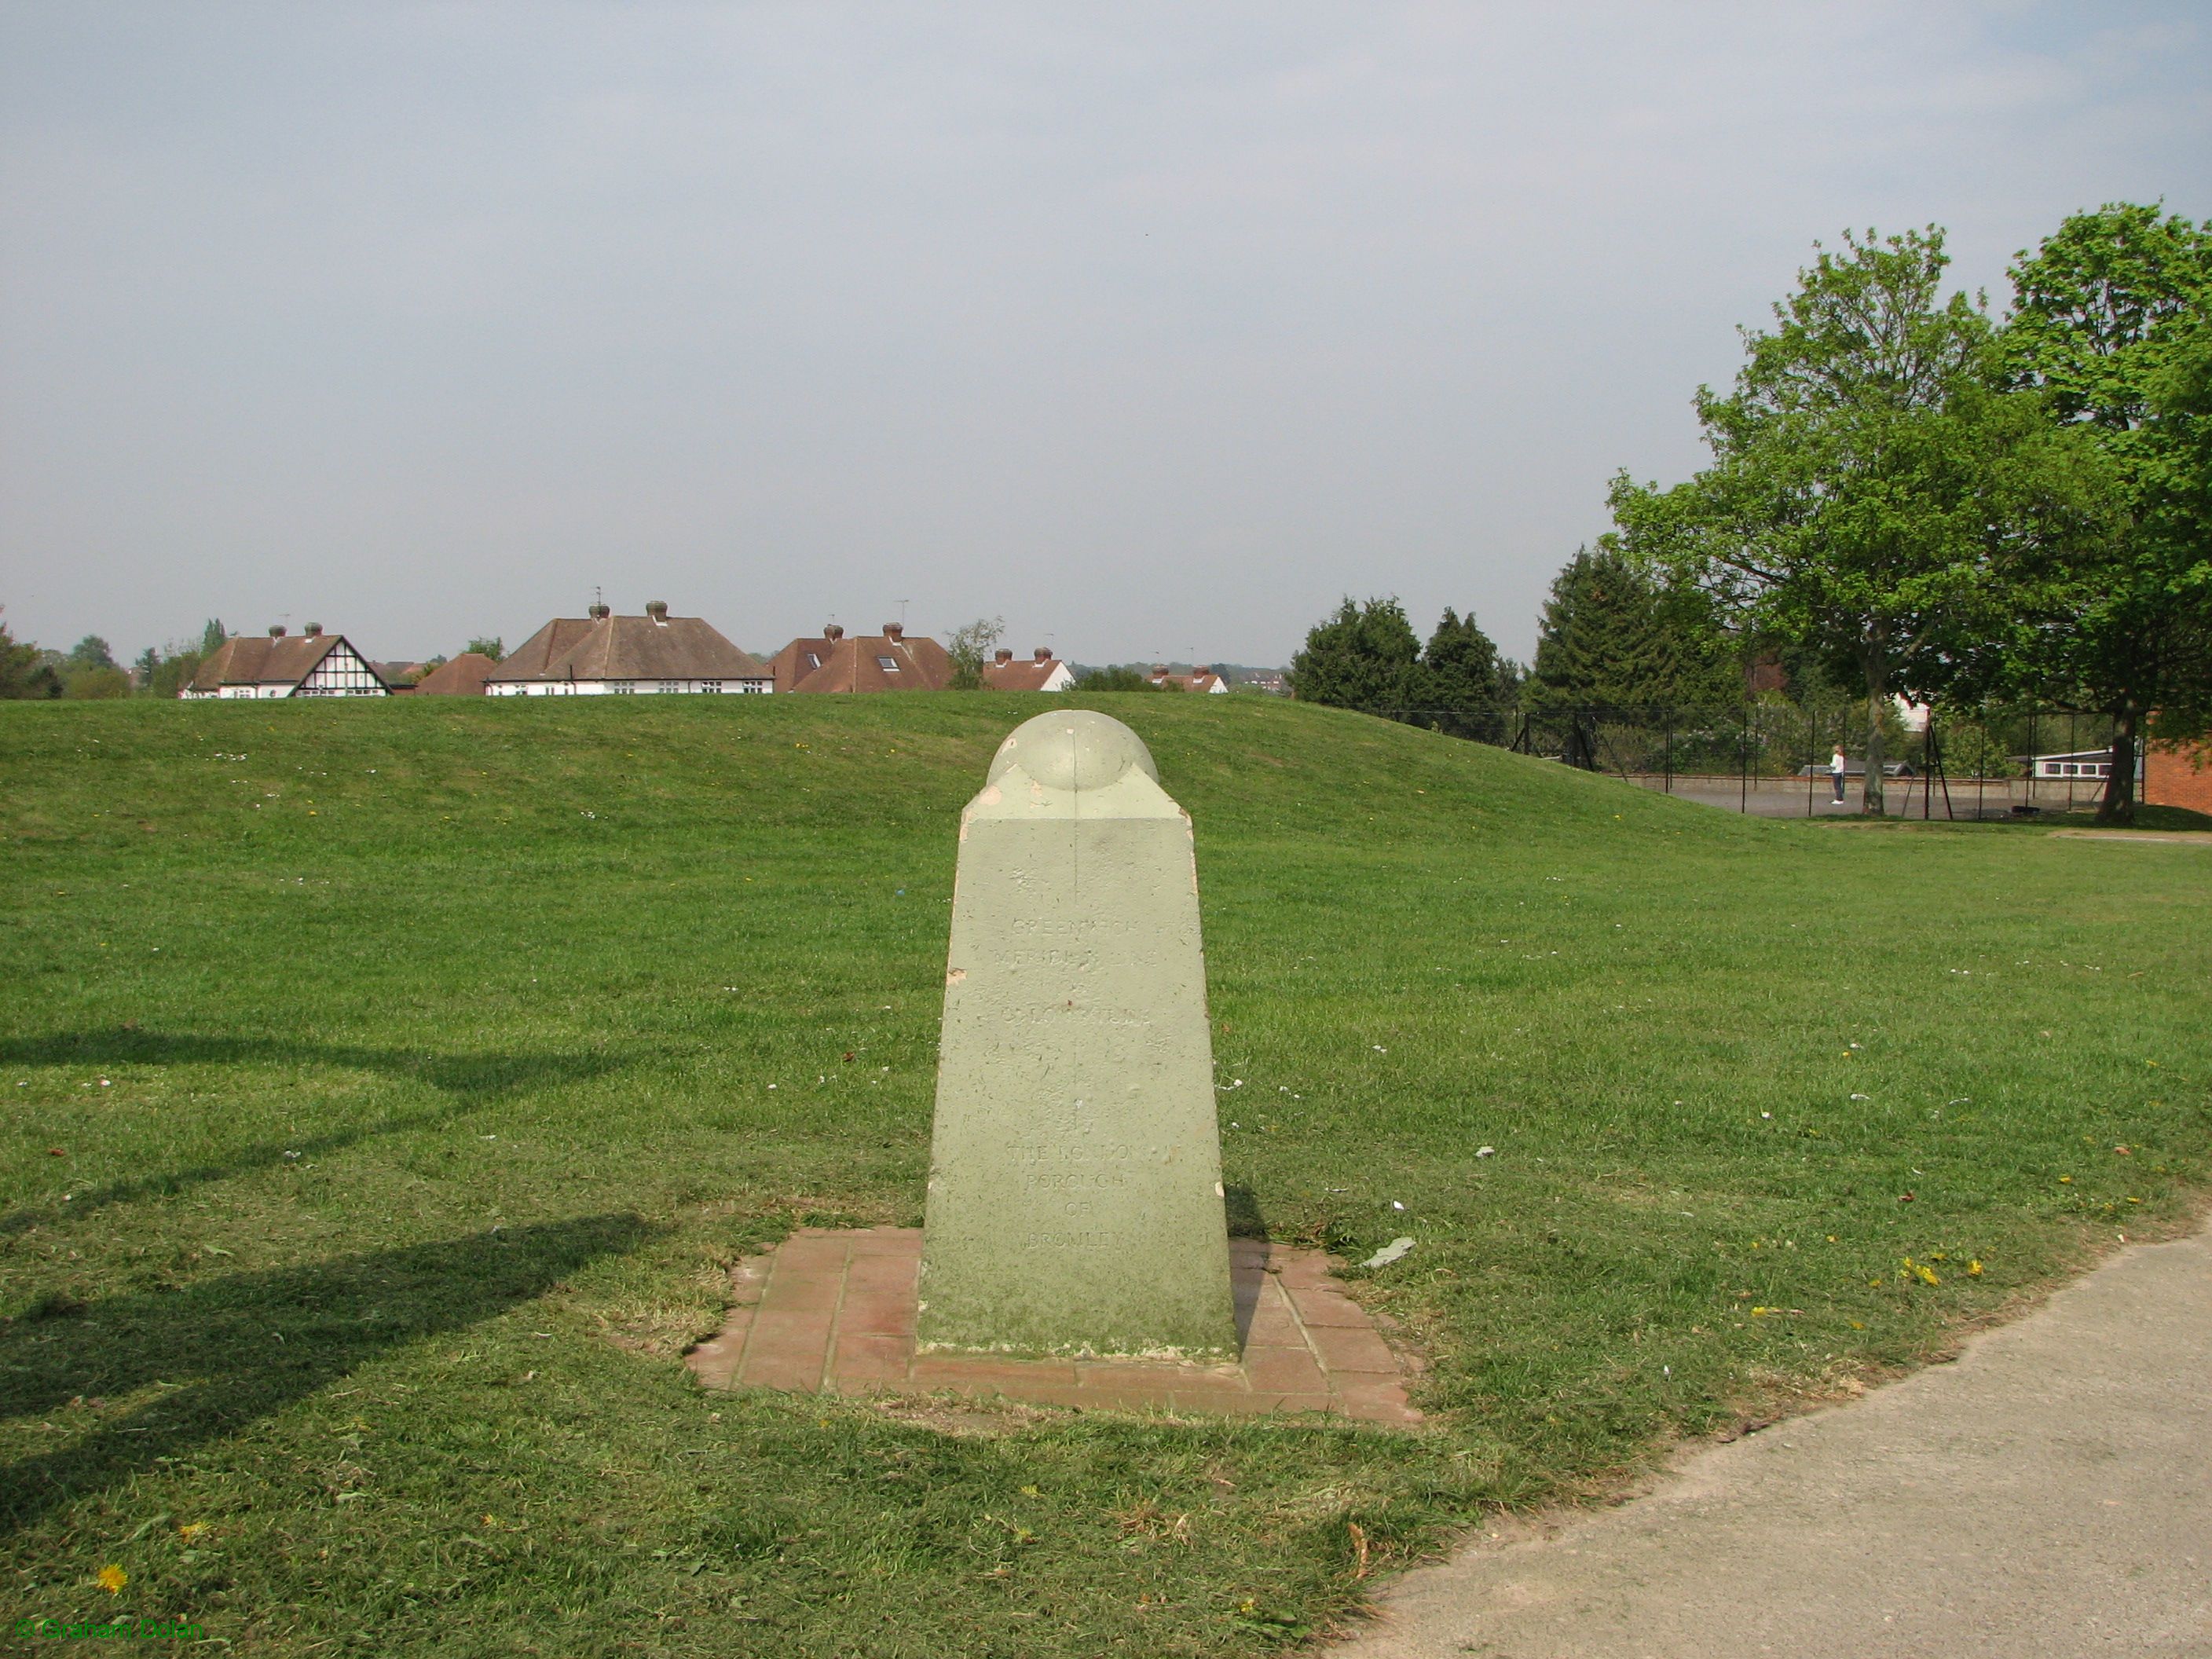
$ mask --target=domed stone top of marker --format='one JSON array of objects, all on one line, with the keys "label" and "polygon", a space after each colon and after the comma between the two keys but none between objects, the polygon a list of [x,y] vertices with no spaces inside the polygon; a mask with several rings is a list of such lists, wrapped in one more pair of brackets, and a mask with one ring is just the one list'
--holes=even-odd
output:
[{"label": "domed stone top of marker", "polygon": [[986,783],[999,785],[1009,770],[1018,768],[1028,777],[1052,790],[1073,791],[1108,787],[1134,768],[1157,783],[1158,770],[1146,746],[1133,730],[1121,722],[1094,710],[1072,709],[1038,715],[1018,726],[1003,741],[990,766]]}]

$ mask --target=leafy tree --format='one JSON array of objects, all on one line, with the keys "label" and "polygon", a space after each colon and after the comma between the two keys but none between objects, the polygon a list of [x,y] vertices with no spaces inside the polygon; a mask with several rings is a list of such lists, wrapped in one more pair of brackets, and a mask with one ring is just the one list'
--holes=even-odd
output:
[{"label": "leafy tree", "polygon": [[1981,301],[1939,291],[1947,261],[1940,228],[1885,238],[1845,236],[1842,252],[1820,251],[1767,332],[1744,331],[1746,360],[1728,397],[1701,387],[1695,404],[1714,464],[1671,490],[1616,477],[1611,503],[1628,555],[1697,592],[1744,638],[1817,647],[1866,697],[1864,811],[1882,812],[1883,711],[1893,694],[1932,695],[1990,656],[1984,643],[2016,635],[2027,606],[2003,574],[2023,580],[2050,566],[2055,546],[2100,533],[2093,465],[2045,418],[2039,398],[1998,386],[1991,326]]},{"label": "leafy tree", "polygon": [[981,618],[951,631],[945,648],[953,665],[950,690],[980,690],[983,688],[983,665],[1006,629],[1003,617]]},{"label": "leafy tree", "polygon": [[1304,647],[1294,655],[1288,676],[1295,698],[1378,714],[1405,709],[1417,703],[1419,643],[1400,602],[1395,597],[1358,603],[1346,596],[1335,613],[1310,630]]},{"label": "leafy tree", "polygon": [[465,652],[481,653],[495,662],[502,659],[504,655],[503,639],[500,636],[478,636],[470,640],[465,647]]},{"label": "leafy tree", "polygon": [[202,657],[211,655],[225,643],[228,636],[220,618],[211,617],[204,624],[198,650]]},{"label": "leafy tree", "polygon": [[150,674],[142,680],[139,690],[141,695],[155,697],[175,698],[190,684],[204,659],[198,649],[173,650],[161,658]]},{"label": "leafy tree", "polygon": [[130,677],[121,669],[112,665],[106,666],[73,668],[64,672],[63,696],[74,700],[105,700],[127,698],[133,693]]},{"label": "leafy tree", "polygon": [[52,698],[60,696],[63,689],[60,675],[44,659],[46,655],[35,644],[16,641],[3,617],[0,614],[0,699]]},{"label": "leafy tree", "polygon": [[1158,690],[1146,672],[1133,665],[1116,665],[1082,670],[1077,676],[1075,686],[1082,690],[1097,692],[1148,691]]},{"label": "leafy tree", "polygon": [[2114,751],[2100,821],[2131,821],[2137,739],[2146,715],[2163,708],[2162,726],[2201,727],[2212,698],[2212,519],[2204,492],[2205,408],[2201,398],[2208,313],[2212,313],[2212,228],[2146,205],[2119,204],[2071,216],[2031,255],[2023,250],[2011,272],[2015,299],[2002,338],[2004,360],[2018,383],[2040,391],[2057,422],[2092,439],[2106,464],[2118,533],[2079,547],[2051,575],[2042,617],[2014,656],[2013,674],[2112,720]]},{"label": "leafy tree", "polygon": [[69,670],[116,670],[118,666],[106,640],[95,635],[88,635],[79,641],[66,655],[65,662]]}]

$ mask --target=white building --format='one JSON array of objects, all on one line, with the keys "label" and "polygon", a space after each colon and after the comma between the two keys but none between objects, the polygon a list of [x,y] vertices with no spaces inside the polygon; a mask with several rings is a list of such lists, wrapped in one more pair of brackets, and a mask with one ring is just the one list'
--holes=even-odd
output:
[{"label": "white building", "polygon": [[267,637],[234,635],[202,662],[191,682],[178,693],[184,699],[364,696],[390,696],[392,689],[370,661],[342,635],[325,635],[319,624],[310,623],[301,635],[289,637],[283,625],[271,626]]},{"label": "white building", "polygon": [[671,617],[665,602],[653,601],[642,617],[615,617],[605,605],[594,605],[586,619],[557,618],[547,623],[483,678],[483,692],[490,696],[768,693],[774,688],[770,670],[699,617]]},{"label": "white building", "polygon": [[1072,689],[1075,683],[1073,673],[1064,662],[1055,659],[1048,647],[1036,647],[1029,660],[1017,660],[1012,649],[1000,648],[995,653],[994,659],[982,667],[985,687],[992,690],[1056,692]]},{"label": "white building", "polygon": [[1151,676],[1152,684],[1162,689],[1178,689],[1207,694],[1227,694],[1231,690],[1230,684],[1209,666],[1197,665],[1187,675],[1172,673],[1165,665],[1155,665]]}]

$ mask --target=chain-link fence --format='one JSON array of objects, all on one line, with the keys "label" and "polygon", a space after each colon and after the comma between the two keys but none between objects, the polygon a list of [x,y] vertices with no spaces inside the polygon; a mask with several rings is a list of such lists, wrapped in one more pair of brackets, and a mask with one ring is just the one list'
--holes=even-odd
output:
[{"label": "chain-link fence", "polygon": [[[1646,787],[1765,816],[1809,816],[1863,810],[1866,705],[1863,701],[1826,706],[1775,702],[1707,709],[1580,706],[1472,712],[1429,709],[1382,711],[1396,720],[1614,775]],[[2021,817],[2095,807],[2108,785],[2112,728],[2110,718],[2038,706],[1899,712],[1884,724],[1883,806],[1887,815],[1957,818]],[[1831,773],[1832,756],[1840,747],[1847,760],[1840,792]]]}]

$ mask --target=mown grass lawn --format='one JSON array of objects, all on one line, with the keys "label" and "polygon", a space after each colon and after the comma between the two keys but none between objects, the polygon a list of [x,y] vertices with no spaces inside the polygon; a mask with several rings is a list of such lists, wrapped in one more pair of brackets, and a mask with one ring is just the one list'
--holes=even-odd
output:
[{"label": "mown grass lawn", "polygon": [[1257,699],[1094,698],[1139,730],[1196,825],[1233,1222],[1357,1257],[1402,1232],[1417,1248],[1358,1286],[1430,1348],[1426,1431],[988,1412],[939,1418],[858,1401],[702,1393],[677,1357],[719,1321],[722,1270],[797,1224],[919,1222],[956,817],[1000,737],[1042,699],[946,696],[0,707],[0,1498],[9,1618],[190,1618],[243,1654],[1227,1655],[1264,1651],[1324,1627],[1362,1596],[1354,1525],[1377,1572],[1441,1544],[1482,1509],[1598,1488],[1678,1440],[1912,1364],[2129,1237],[2182,1225],[2209,1170],[2212,851],[1991,826],[1923,829],[1743,820],[1538,762],[1347,714]]}]

